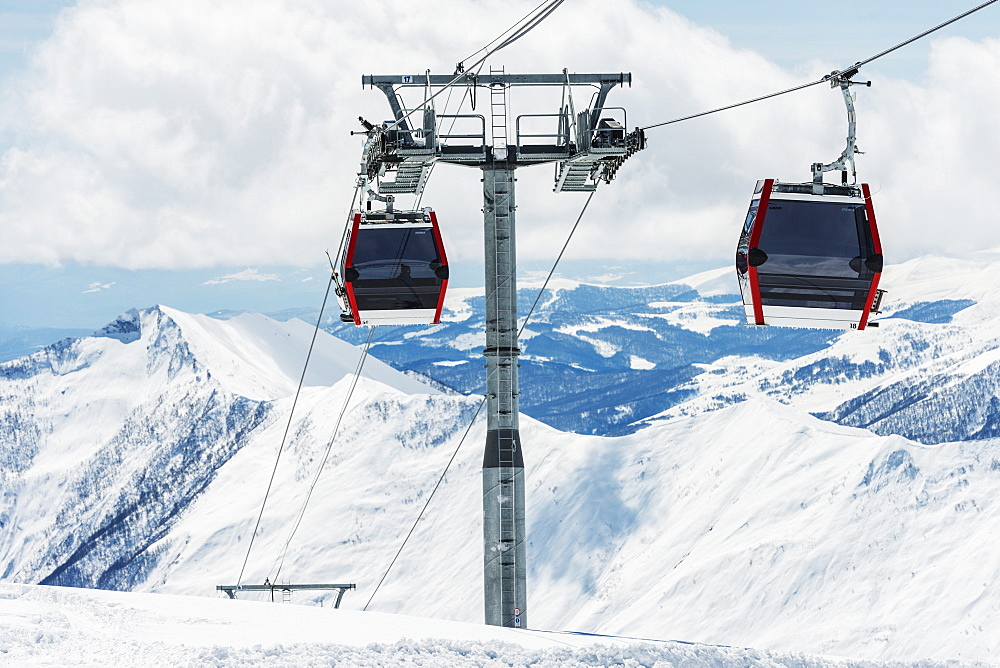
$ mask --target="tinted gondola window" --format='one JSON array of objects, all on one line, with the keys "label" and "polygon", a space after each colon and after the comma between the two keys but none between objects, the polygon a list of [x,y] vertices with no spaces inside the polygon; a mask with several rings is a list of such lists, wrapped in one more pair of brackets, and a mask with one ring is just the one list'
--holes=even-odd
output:
[{"label": "tinted gondola window", "polygon": [[770,201],[757,247],[766,254],[766,259],[758,268],[759,286],[762,305],[776,306],[862,310],[874,274],[863,262],[874,253],[864,203],[782,200]]},{"label": "tinted gondola window", "polygon": [[737,251],[741,250],[745,252],[747,250],[749,239],[758,208],[759,201],[754,201],[750,207],[741,234]]},{"label": "tinted gondola window", "polygon": [[759,270],[771,274],[836,277],[848,279],[866,278],[871,274],[865,267],[851,261],[859,257],[863,260],[872,254],[872,241],[867,222],[864,204],[838,203],[803,201],[772,200],[768,208],[758,247],[766,253],[768,260]]},{"label": "tinted gondola window", "polygon": [[397,227],[381,229],[380,228],[360,228],[353,258],[353,265],[362,279],[395,279],[404,271],[403,264],[407,267],[412,278],[435,278],[434,269],[440,265],[432,228],[428,227]]},{"label": "tinted gondola window", "polygon": [[442,280],[434,273],[441,265],[432,227],[362,227],[358,232],[352,263],[357,275],[353,282],[358,308],[362,310],[391,310],[416,308],[435,309],[440,295]]}]

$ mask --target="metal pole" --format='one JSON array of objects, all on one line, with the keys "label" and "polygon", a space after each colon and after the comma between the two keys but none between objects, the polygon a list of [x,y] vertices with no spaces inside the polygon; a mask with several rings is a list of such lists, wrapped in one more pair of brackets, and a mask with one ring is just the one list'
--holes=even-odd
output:
[{"label": "metal pole", "polygon": [[484,580],[485,622],[490,625],[527,628],[526,584],[524,470],[518,427],[518,347],[517,337],[514,170],[506,161],[484,165],[483,173],[486,279],[486,308],[487,434],[483,468],[484,554]]}]

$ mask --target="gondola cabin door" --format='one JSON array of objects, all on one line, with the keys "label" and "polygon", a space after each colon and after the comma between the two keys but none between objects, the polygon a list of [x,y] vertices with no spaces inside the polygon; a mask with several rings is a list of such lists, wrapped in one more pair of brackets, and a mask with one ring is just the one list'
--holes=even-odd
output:
[{"label": "gondola cabin door", "polygon": [[347,302],[355,325],[371,324],[428,324],[440,322],[449,273],[447,261],[435,213],[430,208],[419,211],[403,211],[355,212],[341,267]]}]

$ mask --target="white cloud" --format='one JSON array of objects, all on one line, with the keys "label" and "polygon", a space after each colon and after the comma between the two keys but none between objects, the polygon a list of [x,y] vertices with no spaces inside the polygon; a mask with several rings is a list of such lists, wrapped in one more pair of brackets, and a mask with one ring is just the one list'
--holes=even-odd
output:
[{"label": "white cloud", "polygon": [[104,284],[98,282],[94,282],[89,284],[85,290],[81,294],[97,293],[102,291],[111,289],[117,282],[112,282]]},{"label": "white cloud", "polygon": [[[363,73],[451,72],[456,63],[537,4],[534,0],[382,0],[361,5],[343,0],[221,0],[201,3],[167,3],[156,0],[84,0],[60,17],[55,34],[37,50],[31,72],[7,94],[0,135],[17,137],[0,155],[0,223],[5,231],[0,261],[83,262],[132,268],[213,266],[233,263],[315,265],[340,240],[360,151],[357,115],[378,121],[389,116],[383,95],[359,86]],[[819,86],[792,95],[649,132],[650,147],[627,162],[615,183],[599,190],[569,250],[568,259],[729,260],[753,184],[759,178],[808,179],[810,162],[836,158],[843,146],[847,120],[838,91]],[[1000,230],[992,223],[1000,198],[991,181],[1000,137],[990,123],[1000,97],[1000,41],[937,40],[922,85],[878,78],[877,62],[861,74],[877,83],[858,92],[859,175],[872,183],[889,258],[894,262],[919,253],[1000,246]],[[632,71],[633,87],[612,91],[608,104],[627,107],[629,127],[658,122],[798,84],[844,64],[804,62],[793,74],[750,52],[733,49],[720,35],[665,10],[634,3],[578,0],[491,61],[511,72]],[[535,167],[518,172],[518,257],[547,261],[555,256],[582,205],[582,196],[551,194],[551,167]],[[479,175],[475,171],[444,165],[436,169],[422,204],[438,209],[452,265],[481,256]],[[512,114],[556,111],[559,93],[536,105],[536,93],[518,90],[511,96]]]},{"label": "white cloud", "polygon": [[276,274],[261,274],[258,269],[249,268],[242,271],[224,276],[214,278],[204,282],[203,285],[213,285],[222,284],[239,281],[240,282],[256,282],[277,281],[281,280]]}]

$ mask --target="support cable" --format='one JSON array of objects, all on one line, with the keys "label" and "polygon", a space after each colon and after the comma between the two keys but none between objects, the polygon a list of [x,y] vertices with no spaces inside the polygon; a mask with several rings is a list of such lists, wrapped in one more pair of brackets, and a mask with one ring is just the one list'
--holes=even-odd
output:
[{"label": "support cable", "polygon": [[998,0],[988,0],[988,1],[938,25],[867,59],[857,63],[849,69],[857,69],[869,63],[912,43],[980,10],[989,5],[994,4]]},{"label": "support cable", "polygon": [[[300,396],[317,336],[320,329],[331,288],[336,281],[333,267],[331,261],[331,275],[326,289],[310,344],[284,432],[276,457],[275,462],[248,547],[237,581],[237,586],[241,584],[245,571],[270,493],[274,483],[281,456],[285,447],[297,404]],[[340,243],[342,248],[349,227],[354,203],[358,196],[360,184],[355,186],[343,237]]]},{"label": "support cable", "polygon": [[[468,436],[486,401],[485,395],[480,402],[467,428],[428,497],[418,516],[405,537],[395,555],[362,610],[365,612],[389,574],[426,511]],[[529,321],[570,242],[596,190],[591,191],[556,259],[548,275],[518,331],[518,337],[523,332]]]},{"label": "support cable", "polygon": [[650,125],[640,128],[644,131],[693,119],[709,115],[776,97],[789,93],[804,89],[824,82],[827,79],[819,79],[814,81],[784,90],[722,107],[678,118],[672,120]]},{"label": "support cable", "polygon": [[867,59],[859,61],[852,66],[835,72],[820,79],[787,89],[718,108],[642,127],[643,131],[689,120],[765,100],[807,88],[822,83],[830,81],[832,77],[840,76],[848,79],[856,74],[861,67],[933,33],[992,4],[999,0],[989,0],[982,4],[902,42]]},{"label": "support cable", "polygon": [[302,371],[284,432],[267,487],[241,569],[237,582],[237,589],[241,583],[262,518],[268,498],[274,483],[279,463],[290,431],[295,411],[302,389],[315,343],[321,324],[331,287],[334,281],[332,273],[325,292],[325,293]]},{"label": "support cable", "polygon": [[486,401],[485,396],[480,402],[466,430],[455,449],[416,519],[382,577],[376,586],[368,601],[361,611],[366,611],[372,601],[402,552],[417,526],[419,522],[423,517],[430,503],[445,477],[470,432]]},{"label": "support cable", "polygon": [[552,0],[543,0],[540,4],[535,7],[526,14],[513,25],[484,46],[463,59],[458,63],[457,70],[464,70],[464,62],[472,58],[483,51],[488,49],[494,44],[501,40],[506,35],[515,29],[519,25],[526,21],[531,16],[540,10],[544,5],[549,4]]},{"label": "support cable", "polygon": [[364,363],[367,359],[374,332],[376,326],[370,326],[368,337],[356,367],[350,387],[321,461],[301,507],[294,522],[288,537],[276,561],[277,567],[272,582],[277,582],[290,544],[296,533],[301,523],[312,495],[330,455],[338,433],[340,426],[348,408],[362,371]]},{"label": "support cable", "polygon": [[591,191],[582,209],[554,263],[546,278],[521,326],[518,331],[518,338],[522,334],[547,287],[581,220],[596,190]]},{"label": "support cable", "polygon": [[[526,23],[524,18],[500,36],[517,28],[517,32],[493,48],[488,50],[482,57],[466,69],[474,69],[483,64],[490,56],[516,41],[527,34],[543,21],[566,0],[549,0],[546,6]],[[413,109],[406,112],[398,119],[384,129],[388,130],[393,129],[403,121],[424,108],[435,98],[467,76],[462,63],[460,63],[458,69],[453,79],[446,84],[439,90]],[[518,28],[521,23],[525,24]]]}]

